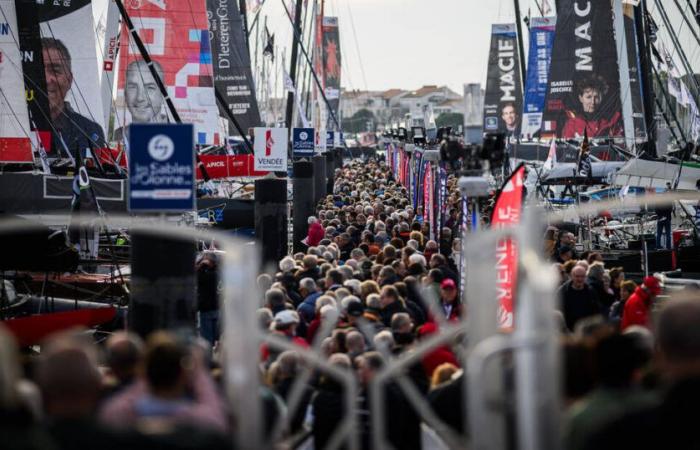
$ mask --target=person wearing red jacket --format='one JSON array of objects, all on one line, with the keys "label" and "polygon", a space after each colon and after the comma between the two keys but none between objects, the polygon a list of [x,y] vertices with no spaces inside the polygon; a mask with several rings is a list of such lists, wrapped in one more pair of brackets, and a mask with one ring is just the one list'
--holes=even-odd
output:
[{"label": "person wearing red jacket", "polygon": [[[443,345],[428,353],[422,360],[422,365],[426,375],[428,378],[432,377],[433,373],[437,367],[444,363],[450,363],[457,367],[460,367],[460,363],[448,345]],[[418,334],[419,339],[424,339],[438,331],[438,326],[433,322],[428,322],[420,327],[417,334]]]},{"label": "person wearing red jacket", "polygon": [[322,226],[317,219],[313,216],[308,218],[309,227],[306,242],[309,247],[313,247],[319,245],[320,241],[324,239],[325,235],[325,232]]},{"label": "person wearing red jacket", "polygon": [[648,276],[643,279],[643,284],[637,287],[634,293],[627,300],[624,307],[621,325],[621,331],[633,325],[639,325],[649,328],[651,324],[649,314],[653,301],[661,292],[661,286],[658,280],[652,276]]},{"label": "person wearing red jacket", "polygon": [[615,111],[612,117],[606,118],[602,117],[599,108],[608,91],[608,86],[602,78],[594,76],[585,78],[576,83],[576,92],[580,106],[580,112],[566,111],[567,120],[562,130],[561,137],[567,139],[587,136],[591,138],[619,136],[622,134],[621,115],[619,111]]}]

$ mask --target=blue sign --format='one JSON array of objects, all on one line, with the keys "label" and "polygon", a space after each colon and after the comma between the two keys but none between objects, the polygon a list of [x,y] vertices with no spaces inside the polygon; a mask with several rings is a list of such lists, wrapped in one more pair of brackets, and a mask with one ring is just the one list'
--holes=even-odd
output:
[{"label": "blue sign", "polygon": [[332,131],[326,131],[326,147],[327,149],[336,147],[335,146],[334,139],[334,132]]},{"label": "blue sign", "polygon": [[530,48],[525,86],[525,92],[523,108],[523,121],[520,133],[525,136],[531,136],[540,130],[548,85],[549,72],[555,31],[556,19],[551,17],[548,18],[533,18],[530,23]]},{"label": "blue sign", "polygon": [[128,209],[132,212],[176,212],[191,211],[195,209],[194,129],[192,124],[131,124],[130,129],[129,156],[129,194]]},{"label": "blue sign", "polygon": [[294,157],[314,156],[314,140],[315,132],[313,128],[293,128],[293,138],[292,142]]}]

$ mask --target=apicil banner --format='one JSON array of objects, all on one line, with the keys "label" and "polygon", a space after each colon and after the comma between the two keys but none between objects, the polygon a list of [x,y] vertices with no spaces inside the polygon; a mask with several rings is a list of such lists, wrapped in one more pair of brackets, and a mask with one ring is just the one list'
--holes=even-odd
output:
[{"label": "apicil banner", "polygon": [[258,127],[254,129],[255,138],[254,143],[254,157],[255,155],[254,168],[257,171],[287,171],[288,167],[287,140],[288,132],[287,128],[268,128]]},{"label": "apicil banner", "polygon": [[25,97],[20,51],[15,40],[18,34],[14,0],[0,0],[0,7],[5,14],[0,19],[0,68],[0,120],[0,162],[29,162],[33,160],[32,156],[30,136],[30,127]]},{"label": "apicil banner", "polygon": [[616,44],[613,31],[612,7],[610,0],[559,0],[558,12],[548,87],[542,126],[542,138],[549,139],[555,137],[567,139],[574,138],[583,138],[586,130],[589,138],[618,137],[623,136],[623,124],[621,112],[620,88]]},{"label": "apicil banner", "polygon": [[315,145],[314,141],[315,137],[315,130],[312,128],[293,128],[292,141],[293,152],[295,157],[314,156]]},{"label": "apicil banner", "polygon": [[[504,239],[499,242],[496,251],[496,271],[498,307],[498,320],[501,327],[508,328],[513,326],[514,296],[517,286],[518,249],[516,242],[511,239]],[[505,182],[496,200],[491,219],[491,226],[496,229],[504,228],[516,225],[520,222],[522,208],[525,167],[522,163],[510,176]]]},{"label": "apicil banner", "polygon": [[337,128],[332,117],[334,114],[339,123],[341,121],[338,117],[340,98],[341,70],[341,57],[339,37],[338,17],[323,17],[323,24],[322,50],[323,60],[324,91],[333,113],[329,112],[327,127],[333,129]]},{"label": "apicil banner", "polygon": [[129,196],[128,209],[132,212],[161,212],[192,211],[195,207],[194,186],[195,182],[193,125],[189,124],[134,124],[130,129],[129,152]]},{"label": "apicil banner", "polygon": [[[250,58],[243,30],[243,22],[236,0],[207,0],[207,5],[212,49],[214,73],[214,84],[226,101],[227,106],[238,122],[244,132],[261,124],[259,111],[252,79]],[[234,135],[239,134],[231,122],[229,128],[229,134]],[[229,116],[222,112],[223,117]]]},{"label": "apicil banner", "polygon": [[535,17],[530,19],[530,45],[524,97],[522,127],[522,136],[529,138],[536,137],[540,131],[546,96],[549,72],[556,21],[556,17]]},{"label": "apicil banner", "polygon": [[503,133],[509,136],[520,137],[520,113],[522,109],[522,93],[520,73],[520,65],[517,48],[517,38],[515,24],[493,24],[484,105],[484,132],[489,133]]},{"label": "apicil banner", "polygon": [[52,136],[43,143],[48,151],[60,151],[65,156],[66,149],[74,155],[80,150],[104,147],[104,118],[97,67],[97,57],[92,8],[89,0],[53,1],[31,0],[15,0],[18,24],[17,34],[21,52],[27,102],[30,120],[36,125],[36,130]]},{"label": "apicil banner", "polygon": [[[182,121],[194,125],[196,144],[217,144],[222,142],[218,127],[218,114],[213,87],[213,72],[211,42],[205,0],[168,0],[167,2],[155,1],[140,1],[126,2],[127,11],[152,60],[158,77],[162,79]],[[123,27],[120,43],[119,76],[116,103],[116,120],[113,140],[120,141],[126,137],[126,126],[132,123],[163,123],[172,121],[166,103],[148,66],[129,34],[127,28]]]},{"label": "apicil banner", "polygon": [[[254,155],[250,154],[244,154],[242,155],[201,155],[200,158],[210,179],[216,179],[238,177],[258,177],[268,175],[267,171],[255,171],[254,166]],[[204,178],[199,167],[197,167],[196,174],[197,180],[203,180]]]}]

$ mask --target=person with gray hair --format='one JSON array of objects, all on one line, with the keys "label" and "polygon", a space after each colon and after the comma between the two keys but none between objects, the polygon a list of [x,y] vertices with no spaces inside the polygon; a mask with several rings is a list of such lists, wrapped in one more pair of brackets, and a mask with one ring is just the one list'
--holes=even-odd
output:
[{"label": "person with gray hair", "polygon": [[366,344],[365,339],[362,333],[354,329],[353,329],[347,333],[346,338],[346,346],[348,351],[348,355],[353,361],[358,356],[362,354],[366,351]]},{"label": "person with gray hair", "polygon": [[299,290],[304,300],[297,306],[297,311],[301,317],[305,324],[309,324],[315,317],[316,303],[323,293],[318,290],[316,282],[310,277],[302,278],[299,284]]}]

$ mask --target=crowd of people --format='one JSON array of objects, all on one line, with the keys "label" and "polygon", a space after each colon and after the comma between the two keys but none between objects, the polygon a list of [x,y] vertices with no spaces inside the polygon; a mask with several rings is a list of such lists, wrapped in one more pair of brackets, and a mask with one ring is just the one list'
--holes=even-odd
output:
[{"label": "crowd of people", "polygon": [[[307,436],[318,450],[328,445],[349,410],[355,413],[360,447],[369,449],[377,432],[395,449],[422,448],[422,412],[410,399],[401,381],[394,377],[382,388],[384,429],[373,429],[372,382],[390,362],[410,355],[420,343],[468,315],[460,274],[460,202],[454,177],[448,179],[448,213],[437,239],[422,209],[412,204],[383,161],[351,161],[336,173],[333,193],[322,200],[308,223],[307,251],[282,258],[274,271],[257,276],[261,306],[255,319],[261,332],[297,345],[299,350],[282,350],[274,345],[274,339],[260,346],[259,363],[265,435],[269,436],[281,420],[285,439]],[[0,328],[0,440],[8,449],[159,448],[231,448],[231,434],[246,432],[237,428],[224,394],[218,303],[217,256],[206,253],[197,264],[200,323],[198,339],[159,331],[144,340],[127,332],[116,332],[98,346],[83,333],[65,333],[51,338],[38,355],[25,350],[20,355],[10,335]],[[690,408],[700,400],[700,305],[699,299],[672,300],[660,308],[658,298],[662,288],[655,277],[646,277],[637,285],[618,267],[606,268],[599,253],[578,254],[575,234],[551,227],[544,234],[544,252],[560,272],[560,308],[552,313],[559,319],[563,356],[564,447],[568,449],[639,448],[700,448],[699,439],[692,434]],[[465,403],[462,337],[436,347],[402,372],[405,378],[441,420],[458,433],[468,433],[464,428]],[[304,380],[301,396],[292,403],[293,386],[308,367],[302,349],[311,349],[331,366],[354,375],[360,389],[354,405],[348,405],[343,384],[325,371],[313,370]]]}]

